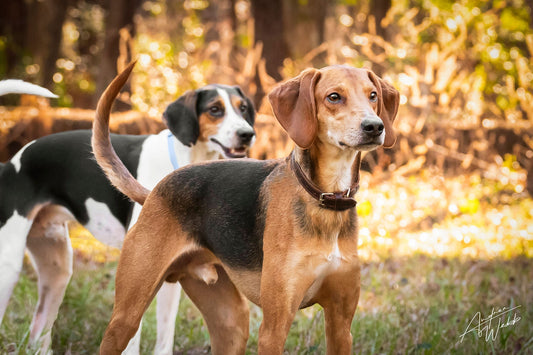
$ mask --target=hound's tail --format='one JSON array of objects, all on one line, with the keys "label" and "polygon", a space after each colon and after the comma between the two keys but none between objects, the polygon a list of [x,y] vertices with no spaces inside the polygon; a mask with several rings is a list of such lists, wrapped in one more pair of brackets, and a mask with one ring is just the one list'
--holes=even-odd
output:
[{"label": "hound's tail", "polygon": [[111,107],[119,92],[128,79],[136,62],[132,62],[116,77],[106,89],[98,101],[96,112],[96,118],[93,124],[92,146],[93,152],[97,162],[103,170],[110,182],[120,191],[134,201],[142,205],[146,199],[150,191],[140,184],[127,169],[116,153],[110,141],[109,118]]}]

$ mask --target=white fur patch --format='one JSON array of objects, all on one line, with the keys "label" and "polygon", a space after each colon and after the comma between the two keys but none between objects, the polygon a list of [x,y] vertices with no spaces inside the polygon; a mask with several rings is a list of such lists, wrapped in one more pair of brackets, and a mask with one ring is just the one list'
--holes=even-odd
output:
[{"label": "white fur patch", "polygon": [[0,96],[13,93],[14,94],[28,94],[46,97],[49,98],[57,98],[58,96],[54,94],[47,89],[34,84],[15,79],[9,79],[0,81]]},{"label": "white fur patch", "polygon": [[[174,170],[170,158],[168,151],[168,138],[169,130],[164,130],[158,134],[149,136],[143,143],[137,170],[137,180],[144,186],[150,190],[152,190],[162,178]],[[178,140],[173,138],[177,160],[180,167],[190,163],[190,148],[182,144]]]},{"label": "white fur patch", "polygon": [[0,324],[2,319],[13,289],[17,281],[22,266],[27,236],[33,222],[18,214],[16,210],[0,230],[0,320]]},{"label": "white fur patch", "polygon": [[[218,93],[223,100],[226,111],[224,119],[219,127],[219,132],[213,137],[226,147],[236,147],[240,145],[239,139],[236,132],[241,129],[253,130],[252,126],[239,114],[235,111],[230,98],[227,92],[221,89],[217,89]],[[251,144],[253,144],[252,140]]]},{"label": "white fur patch", "polygon": [[27,144],[21,149],[16,153],[10,161],[10,163],[14,165],[15,169],[16,172],[19,173],[21,168],[21,159],[22,155],[27,148],[35,142],[35,140]]},{"label": "white fur patch", "polygon": [[[137,179],[142,185],[151,190],[157,185],[157,183],[174,170],[170,158],[168,150],[168,136],[170,132],[167,128],[158,134],[149,136],[143,143],[137,170]],[[173,137],[173,148],[176,152],[176,156],[179,167],[182,167],[191,163],[191,151],[193,148],[186,146]],[[142,208],[139,204],[135,203],[132,213],[132,215],[128,229],[135,224]]]},{"label": "white fur patch", "polygon": [[101,202],[96,201],[92,198],[88,198],[85,203],[88,212],[89,222],[83,226],[90,231],[92,235],[104,244],[118,248],[121,248],[126,232],[126,230],[116,217],[111,213],[107,205]]},{"label": "white fur patch", "polygon": [[4,226],[0,230],[0,262],[3,268],[8,266],[13,268],[13,265],[17,265],[21,262],[26,243],[26,238],[33,222],[15,212],[14,210],[14,214],[9,218]]}]

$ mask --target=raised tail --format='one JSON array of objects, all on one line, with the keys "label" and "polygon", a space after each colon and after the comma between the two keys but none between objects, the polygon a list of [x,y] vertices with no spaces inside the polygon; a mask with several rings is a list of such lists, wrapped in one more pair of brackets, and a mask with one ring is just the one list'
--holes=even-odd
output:
[{"label": "raised tail", "polygon": [[97,162],[103,170],[110,182],[120,191],[134,201],[142,205],[146,199],[150,191],[140,184],[131,174],[117,155],[111,143],[109,127],[109,118],[112,105],[118,94],[128,79],[136,62],[132,62],[116,77],[106,89],[98,101],[96,112],[96,118],[93,124],[93,132],[91,141],[93,152]]}]

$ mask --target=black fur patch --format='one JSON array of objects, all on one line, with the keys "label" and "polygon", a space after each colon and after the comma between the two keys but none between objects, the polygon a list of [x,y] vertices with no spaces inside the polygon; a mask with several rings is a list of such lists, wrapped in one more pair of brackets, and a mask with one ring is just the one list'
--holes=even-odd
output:
[{"label": "black fur patch", "polygon": [[188,166],[176,171],[163,180],[154,191],[167,201],[170,209],[188,234],[199,244],[207,248],[229,265],[236,268],[257,269],[261,268],[263,256],[262,247],[266,201],[261,194],[262,185],[269,174],[277,167],[279,162],[247,160],[235,161],[220,161],[204,164]]},{"label": "black fur patch", "polygon": [[[21,215],[25,216],[39,203],[52,203],[61,205],[70,210],[81,224],[87,223],[89,218],[84,202],[89,198],[105,203],[116,218],[125,226],[129,221],[133,204],[111,185],[94,159],[90,145],[91,130],[80,130],[54,134],[38,139],[24,150],[20,159],[21,168],[18,173],[12,163],[7,163],[0,171],[0,226],[4,224],[15,210]],[[118,155],[132,174],[136,177],[140,152],[143,142],[148,136],[138,136],[116,135],[111,135],[112,143]]]}]

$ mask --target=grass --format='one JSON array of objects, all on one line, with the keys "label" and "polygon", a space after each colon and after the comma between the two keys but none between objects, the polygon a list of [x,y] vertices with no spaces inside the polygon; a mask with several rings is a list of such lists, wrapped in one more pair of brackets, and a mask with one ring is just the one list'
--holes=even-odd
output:
[{"label": "grass", "polygon": [[[360,252],[363,263],[361,296],[352,327],[355,354],[533,354],[533,258],[533,200],[522,193],[524,177],[520,171],[504,170],[497,173],[498,179],[473,174],[447,180],[426,171],[416,177],[395,177],[376,186],[363,186],[358,196],[360,221]],[[81,239],[72,240],[77,249],[74,277],[69,286],[52,333],[54,352],[60,354],[95,354],[111,312],[116,261],[100,263],[102,251]],[[24,269],[0,329],[0,354],[25,354],[28,328],[37,298],[35,273],[28,264]],[[325,354],[323,312],[318,305],[297,313],[285,346],[287,354]],[[187,298],[183,296],[176,325],[175,354],[209,354],[209,335],[200,314]],[[487,318],[493,309],[521,306],[504,317],[495,318],[490,326],[497,334],[494,339],[485,340],[488,331],[466,333],[461,342],[461,336],[478,311],[482,318]],[[143,325],[142,354],[150,354],[156,339],[155,308],[152,304],[147,313]],[[251,305],[250,334],[247,353],[256,354],[258,331],[262,316],[260,308]],[[504,323],[515,314],[521,319],[515,324],[497,329],[498,320]],[[112,252],[108,260],[117,259]],[[371,179],[363,176],[364,182]]]},{"label": "grass", "polygon": [[[362,272],[362,293],[352,328],[354,339],[354,353],[361,354],[500,354],[531,353],[533,348],[533,308],[529,305],[533,297],[533,264],[530,258],[520,257],[504,260],[484,260],[432,257],[420,254],[412,256],[365,263]],[[56,354],[92,354],[96,352],[112,308],[113,294],[114,262],[94,269],[94,265],[78,263],[73,279],[68,289],[53,331],[53,348]],[[23,344],[37,298],[35,276],[29,266],[24,272],[16,289],[5,320],[0,329],[0,353],[25,353]],[[316,306],[298,313],[286,343],[286,354],[325,354],[323,311]],[[187,298],[183,296],[176,327],[175,352],[181,354],[201,354],[209,351],[209,336],[200,314]],[[486,341],[473,333],[466,334],[462,343],[459,338],[474,315],[480,311],[484,318],[490,314],[492,307],[512,306],[522,306],[516,311],[522,319],[515,325],[500,329],[495,341]],[[153,304],[149,309],[143,325],[142,354],[151,353],[155,340],[155,309]],[[251,333],[247,354],[256,354],[257,334],[261,318],[261,309],[251,306]]]}]

